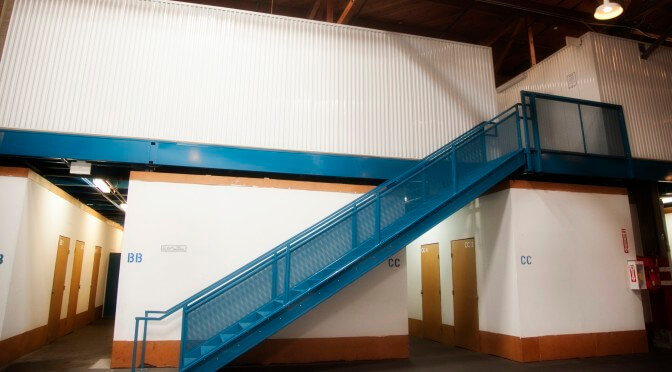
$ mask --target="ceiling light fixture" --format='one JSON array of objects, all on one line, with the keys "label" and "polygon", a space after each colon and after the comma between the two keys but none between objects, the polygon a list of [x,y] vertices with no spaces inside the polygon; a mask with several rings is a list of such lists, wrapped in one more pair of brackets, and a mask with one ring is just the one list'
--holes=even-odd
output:
[{"label": "ceiling light fixture", "polygon": [[672,203],[672,197],[661,197],[661,200],[663,204],[668,204]]},{"label": "ceiling light fixture", "polygon": [[594,18],[601,20],[607,20],[612,19],[617,17],[623,13],[623,9],[621,5],[615,2],[611,2],[608,0],[604,0],[604,2],[602,5],[598,6],[594,14]]},{"label": "ceiling light fixture", "polygon": [[111,189],[107,181],[97,178],[93,180],[93,184],[102,192],[107,194],[111,192]]}]

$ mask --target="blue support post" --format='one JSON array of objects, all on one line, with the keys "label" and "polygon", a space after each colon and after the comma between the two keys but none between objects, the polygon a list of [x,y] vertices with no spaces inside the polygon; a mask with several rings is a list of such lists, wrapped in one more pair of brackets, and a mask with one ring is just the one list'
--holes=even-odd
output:
[{"label": "blue support post", "polygon": [[517,140],[518,148],[519,150],[523,148],[522,141],[521,128],[521,118],[519,114],[517,108],[516,110],[516,122],[517,136]]},{"label": "blue support post", "polygon": [[527,101],[526,102],[527,97],[525,93],[521,91],[521,107],[525,140],[525,146],[526,168],[527,171],[533,171],[534,167],[532,162],[531,149],[531,140],[529,133],[530,133],[529,129],[528,114],[529,105]]},{"label": "blue support post", "polygon": [[284,290],[285,302],[288,302],[290,298],[289,296],[290,288],[290,280],[291,258],[291,252],[290,245],[287,245],[286,250],[285,257],[285,270],[284,275],[285,273],[284,284]]},{"label": "blue support post", "polygon": [[141,353],[140,369],[142,370],[144,369],[145,353],[146,349],[147,329],[148,321],[146,318],[143,322],[143,335]]},{"label": "blue support post", "polygon": [[621,130],[621,135],[624,148],[624,153],[627,159],[631,159],[631,151],[628,137],[626,124],[625,121],[624,114],[622,106],[619,106],[617,112],[618,112],[619,126]]},{"label": "blue support post", "polygon": [[272,298],[275,299],[277,295],[277,284],[278,266],[278,262],[277,253],[276,251],[273,255],[272,274]]},{"label": "blue support post", "polygon": [[131,368],[134,372],[136,368],[136,360],[137,348],[138,334],[139,322],[139,318],[136,317],[135,326],[134,336],[133,349],[132,360],[132,364]]},{"label": "blue support post", "polygon": [[381,229],[381,209],[380,200],[381,196],[380,193],[376,193],[375,204],[375,212],[374,217],[375,215],[374,235],[376,243],[380,243]]},{"label": "blue support post", "polygon": [[179,370],[182,370],[184,367],[184,360],[186,356],[186,347],[188,331],[188,314],[187,305],[185,304],[182,310],[182,327],[181,338],[180,349]]},{"label": "blue support post", "polygon": [[580,122],[581,130],[583,145],[584,149],[584,153],[588,154],[585,136],[585,132],[582,114],[581,107],[581,105],[579,104],[577,105],[578,109],[579,116]]},{"label": "blue support post", "polygon": [[539,133],[538,120],[536,112],[536,98],[533,94],[530,99],[530,114],[532,123],[533,137],[536,152],[535,153],[535,172],[542,172],[541,152],[540,137]]},{"label": "blue support post", "polygon": [[358,237],[357,216],[357,206],[355,205],[353,206],[352,219],[352,249],[356,249],[358,245]]}]

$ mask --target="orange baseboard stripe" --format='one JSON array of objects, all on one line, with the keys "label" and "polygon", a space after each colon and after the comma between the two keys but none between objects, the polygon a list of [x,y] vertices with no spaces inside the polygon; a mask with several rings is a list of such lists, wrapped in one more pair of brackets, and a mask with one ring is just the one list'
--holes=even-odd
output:
[{"label": "orange baseboard stripe", "polygon": [[[454,327],[450,325],[442,324],[442,328],[441,343],[450,346],[455,346],[454,331]],[[410,318],[408,319],[409,325],[409,335],[420,338],[424,338],[423,329],[423,324],[422,320]]]},{"label": "orange baseboard stripe", "polygon": [[509,189],[527,189],[532,190],[555,191],[570,192],[599,194],[618,195],[628,195],[627,188],[589,185],[571,184],[522,180],[508,180],[500,183],[489,190],[486,194],[490,194]]},{"label": "orange baseboard stripe", "polygon": [[480,349],[482,353],[490,354],[499,356],[516,361],[523,361],[523,351],[521,338],[512,336],[488,332],[484,331],[480,331]]},{"label": "orange baseboard stripe", "polygon": [[153,182],[180,183],[210,185],[229,186],[252,187],[318,191],[337,192],[363,194],[376,187],[369,185],[361,185],[333,183],[302,181],[261,178],[238,177],[222,176],[196,175],[178,174],[154,172],[144,172],[132,171],[130,175],[130,180]]},{"label": "orange baseboard stripe", "polygon": [[3,366],[22,356],[38,349],[46,344],[47,330],[47,325],[32,330],[9,338],[5,340],[0,341],[0,366]]},{"label": "orange baseboard stripe", "polygon": [[523,338],[482,331],[480,332],[481,346],[482,352],[521,362],[542,361],[589,357],[643,353],[648,351],[647,339],[645,330],[579,334],[557,335]]},{"label": "orange baseboard stripe", "polygon": [[12,167],[0,166],[0,176],[19,177],[27,178],[29,174],[29,168]]},{"label": "orange baseboard stripe", "polygon": [[[237,365],[295,364],[334,361],[347,361],[401,359],[409,358],[409,347],[408,336],[404,335],[397,336],[369,337],[316,338],[298,339],[270,339],[266,340],[231,363]],[[146,365],[157,367],[175,367],[179,365],[179,341],[147,341]],[[131,341],[114,341],[111,362],[111,368],[130,368],[132,360],[132,350],[133,346]],[[140,350],[137,355],[139,360]]]},{"label": "orange baseboard stripe", "polygon": [[411,318],[408,318],[409,330],[409,335],[414,337],[423,338],[423,327],[422,320],[415,319]]},{"label": "orange baseboard stripe", "polygon": [[[0,341],[0,367],[9,363],[25,355],[38,349],[47,344],[47,326],[45,325],[7,339]],[[76,314],[75,323],[75,329],[80,329],[91,323],[94,320],[90,310],[82,313]],[[67,332],[66,327],[66,319],[61,319],[59,323],[59,332],[58,337],[64,336]],[[102,305],[95,309],[96,314],[102,314]]]}]

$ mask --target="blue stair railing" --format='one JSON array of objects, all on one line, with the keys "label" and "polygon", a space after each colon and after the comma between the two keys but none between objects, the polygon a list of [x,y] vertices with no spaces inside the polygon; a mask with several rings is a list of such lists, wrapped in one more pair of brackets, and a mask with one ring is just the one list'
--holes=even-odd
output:
[{"label": "blue stair railing", "polygon": [[[136,318],[132,362],[135,370],[139,331],[142,323],[140,367],[144,368],[148,322],[161,320],[180,312],[182,320],[179,370],[202,369],[216,369],[226,364],[361,276],[437,223],[472,200],[486,190],[525,165],[524,143],[528,143],[527,120],[523,120],[521,105],[515,105],[491,120],[483,122],[436,151],[396,178],[389,180],[307,229],[194,295],[165,311],[146,310],[144,316]],[[440,210],[445,210],[442,215],[435,214]]]}]

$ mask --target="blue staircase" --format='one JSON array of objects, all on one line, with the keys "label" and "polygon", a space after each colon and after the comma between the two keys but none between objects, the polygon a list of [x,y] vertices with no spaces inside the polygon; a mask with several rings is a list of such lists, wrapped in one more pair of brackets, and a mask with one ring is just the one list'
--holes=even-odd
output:
[{"label": "blue staircase", "polygon": [[521,102],[489,121],[481,123],[433,153],[399,176],[382,184],[321,221],[184,301],[165,311],[146,311],[144,317],[136,317],[133,357],[135,369],[139,329],[143,323],[140,367],[144,366],[147,321],[162,320],[175,313],[182,314],[180,370],[217,370],[290,323],[374,268],[431,228],[518,170],[607,177],[627,177],[634,174],[622,107],[616,105],[521,91]]},{"label": "blue staircase", "polygon": [[401,175],[380,185],[316,224],[188,299],[166,311],[148,311],[136,320],[133,360],[134,367],[140,322],[144,322],[141,353],[141,368],[144,362],[147,321],[164,319],[175,312],[182,312],[182,328],[180,370],[217,370],[290,323],[374,268],[412,241],[526,164],[522,134],[521,106],[515,105],[493,119],[478,125],[433,153]]},{"label": "blue staircase", "polygon": [[488,121],[478,125],[433,153],[396,178],[386,182],[248,264],[166,311],[145,311],[145,316],[136,318],[133,357],[135,368],[139,333],[141,322],[143,327],[140,367],[144,366],[147,322],[165,319],[172,314],[182,313],[180,370],[217,370],[290,323],[368,272],[431,228],[522,167],[528,172],[586,176],[632,178],[636,173],[631,155],[622,107],[610,104],[522,91],[521,102]]}]

